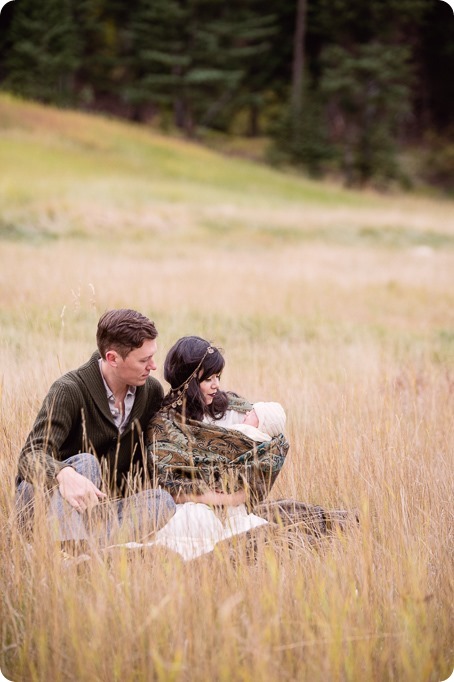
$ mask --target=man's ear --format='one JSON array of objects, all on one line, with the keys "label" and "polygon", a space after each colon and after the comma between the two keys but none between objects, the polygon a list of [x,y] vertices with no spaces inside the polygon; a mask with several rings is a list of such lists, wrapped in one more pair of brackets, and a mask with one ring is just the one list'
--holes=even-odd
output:
[{"label": "man's ear", "polygon": [[106,353],[106,361],[110,366],[115,367],[117,366],[118,360],[118,353],[114,350],[108,350]]}]

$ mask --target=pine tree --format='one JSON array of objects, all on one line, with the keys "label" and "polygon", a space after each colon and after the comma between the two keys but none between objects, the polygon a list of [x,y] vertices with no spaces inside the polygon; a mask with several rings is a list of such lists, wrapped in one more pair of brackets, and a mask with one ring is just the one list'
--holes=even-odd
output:
[{"label": "pine tree", "polygon": [[241,1],[243,2],[229,2],[228,7],[230,29],[233,39],[228,54],[229,59],[242,74],[231,90],[225,90],[217,101],[212,104],[204,116],[203,123],[213,125],[216,121],[216,127],[227,130],[229,123],[236,111],[245,110],[248,114],[248,135],[257,136],[260,130],[260,116],[266,105],[266,101],[271,91],[277,56],[280,45],[276,15],[270,6],[270,13],[263,14],[263,4],[255,0]]},{"label": "pine tree", "polygon": [[106,90],[112,91],[114,88],[110,81],[109,71],[112,67],[114,49],[112,45],[112,20],[106,16],[106,8],[107,0],[80,0],[75,7],[76,20],[81,38],[80,59],[77,72],[78,90],[78,100],[82,106],[91,106],[98,95]]},{"label": "pine tree", "polygon": [[348,184],[363,183],[372,178],[398,179],[400,174],[396,160],[396,141],[400,127],[410,108],[410,72],[408,64],[409,52],[405,47],[388,45],[376,42],[356,46],[348,50],[338,46],[327,47],[322,58],[325,66],[320,89],[326,98],[333,122],[332,128],[336,131],[334,140],[340,152],[344,174]]},{"label": "pine tree", "polygon": [[[142,104],[152,103],[167,109],[175,107],[178,98],[184,99],[183,76],[190,64],[190,56],[187,52],[187,26],[189,11],[179,0],[139,0],[136,12],[132,14],[127,29],[128,40],[130,45],[127,63],[132,77],[122,90],[122,96],[135,107],[140,108]],[[181,115],[177,122],[182,127],[186,126],[185,116]]]},{"label": "pine tree", "polygon": [[251,11],[250,6],[256,1],[223,3],[219,0],[191,0],[187,3],[180,0],[139,0],[138,10],[129,25],[131,49],[129,63],[133,77],[124,90],[124,97],[138,105],[151,102],[173,109],[176,125],[184,129],[187,134],[193,134],[197,125],[216,125],[226,112],[231,115],[232,107],[244,94],[241,88],[252,73],[254,59],[269,47],[266,38],[270,32],[269,19],[258,14],[256,9]]},{"label": "pine tree", "polygon": [[13,17],[11,22],[9,40],[10,48],[5,61],[7,74],[4,82],[4,86],[19,94],[46,102],[65,104],[70,102],[74,95],[74,75],[79,62],[80,48],[80,40],[74,20],[71,0],[42,0],[39,4],[34,0],[21,0],[15,4]]}]

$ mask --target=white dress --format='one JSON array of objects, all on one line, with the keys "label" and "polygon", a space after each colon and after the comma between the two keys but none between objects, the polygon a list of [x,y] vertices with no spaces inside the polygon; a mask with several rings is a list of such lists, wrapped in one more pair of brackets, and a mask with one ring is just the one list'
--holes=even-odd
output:
[{"label": "white dress", "polygon": [[268,524],[266,520],[254,514],[248,514],[245,504],[225,508],[225,520],[221,520],[210,506],[200,503],[188,502],[183,504],[177,504],[175,514],[165,526],[156,533],[154,540],[145,543],[133,542],[111,545],[108,549],[115,547],[124,547],[131,549],[159,546],[165,547],[179,554],[184,561],[190,561],[213,550],[217,543],[260,526]]},{"label": "white dress", "polygon": [[176,513],[162,529],[158,531],[152,544],[163,546],[180,554],[185,561],[189,561],[213,550],[218,542],[268,523],[266,520],[254,514],[248,514],[245,504],[232,507],[226,507],[224,521],[209,506],[201,503],[188,502],[176,505]]}]

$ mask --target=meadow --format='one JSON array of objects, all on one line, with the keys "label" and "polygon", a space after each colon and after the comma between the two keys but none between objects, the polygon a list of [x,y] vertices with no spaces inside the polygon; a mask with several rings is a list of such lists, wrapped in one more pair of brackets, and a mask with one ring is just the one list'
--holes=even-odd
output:
[{"label": "meadow", "polygon": [[[194,144],[113,120],[39,106],[1,94],[0,99],[0,593],[0,670],[13,682],[38,681],[294,681],[441,682],[454,668],[453,576],[454,202],[439,197],[349,191],[333,183],[320,183],[233,158],[227,158]],[[105,309],[131,306],[150,316],[159,328],[158,377],[163,383],[162,366],[167,348],[183,334],[200,334],[225,350],[226,364],[221,383],[251,400],[280,400],[287,410],[290,451],[270,497],[293,498],[328,508],[358,509],[360,525],[316,545],[262,547],[254,563],[222,551],[191,564],[120,552],[108,561],[101,553],[82,570],[64,565],[57,550],[40,530],[29,547],[17,532],[12,512],[17,456],[47,389],[55,378],[85,361],[94,349],[97,318]]]}]

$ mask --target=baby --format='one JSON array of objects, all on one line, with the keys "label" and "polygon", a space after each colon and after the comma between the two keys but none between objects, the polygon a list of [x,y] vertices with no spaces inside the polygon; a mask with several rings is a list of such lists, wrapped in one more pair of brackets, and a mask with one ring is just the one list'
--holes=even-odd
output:
[{"label": "baby", "polygon": [[276,402],[258,402],[253,404],[253,409],[247,413],[242,423],[233,425],[229,427],[246,435],[253,440],[259,442],[269,441],[274,437],[284,432],[286,420],[286,416],[283,408],[281,404]]}]

